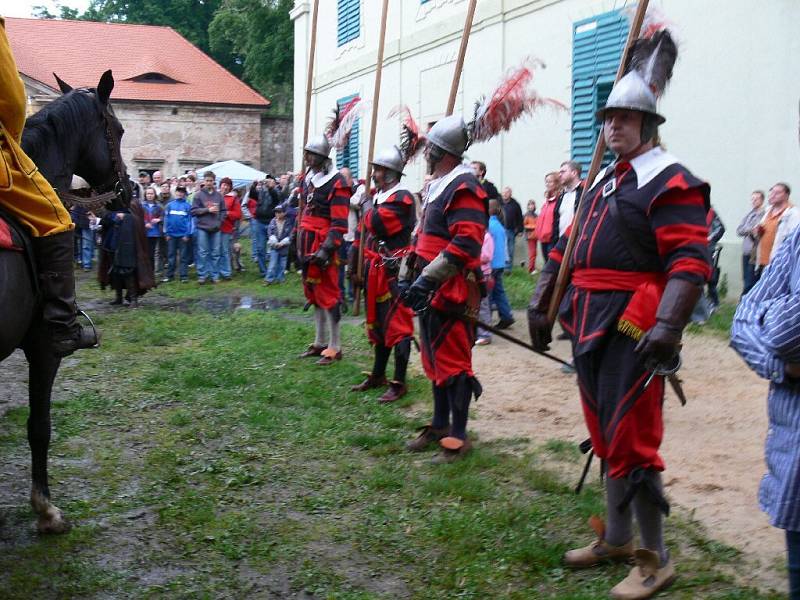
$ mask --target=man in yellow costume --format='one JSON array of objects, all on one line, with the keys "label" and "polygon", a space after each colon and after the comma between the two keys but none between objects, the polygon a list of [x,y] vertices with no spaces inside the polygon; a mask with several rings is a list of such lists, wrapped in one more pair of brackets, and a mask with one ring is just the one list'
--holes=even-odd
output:
[{"label": "man in yellow costume", "polygon": [[64,357],[79,349],[98,346],[98,337],[94,330],[81,327],[76,321],[75,286],[72,258],[73,254],[73,224],[68,213],[54,190],[20,146],[26,115],[26,94],[6,35],[4,18],[0,17],[0,206],[22,224],[32,237],[34,252],[38,267],[43,306],[43,317],[51,333],[53,354]]}]

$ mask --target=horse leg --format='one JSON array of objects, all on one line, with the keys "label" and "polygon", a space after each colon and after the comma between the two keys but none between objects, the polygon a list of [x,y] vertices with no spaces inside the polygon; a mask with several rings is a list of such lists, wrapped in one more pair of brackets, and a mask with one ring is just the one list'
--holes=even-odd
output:
[{"label": "horse leg", "polygon": [[50,410],[52,386],[60,365],[60,359],[53,354],[49,346],[49,336],[41,323],[28,339],[24,348],[25,354],[29,363],[29,415],[27,423],[28,439],[32,457],[32,481],[31,504],[38,517],[37,529],[41,533],[64,533],[70,529],[70,525],[63,515],[61,510],[51,503],[48,481],[48,452],[51,434]]}]

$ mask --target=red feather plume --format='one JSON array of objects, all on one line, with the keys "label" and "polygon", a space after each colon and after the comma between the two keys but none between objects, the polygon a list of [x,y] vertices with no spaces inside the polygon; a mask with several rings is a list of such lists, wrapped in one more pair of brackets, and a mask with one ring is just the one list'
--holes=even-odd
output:
[{"label": "red feather plume", "polygon": [[409,162],[413,160],[424,146],[426,138],[420,134],[419,127],[407,105],[401,105],[392,109],[387,117],[391,118],[397,116],[401,116],[401,130],[399,146],[405,162]]},{"label": "red feather plume", "polygon": [[507,131],[516,120],[542,106],[549,106],[563,110],[568,110],[564,104],[554,99],[541,97],[529,85],[533,78],[533,68],[538,65],[544,67],[544,64],[539,61],[526,60],[521,66],[511,70],[487,101],[485,97],[476,102],[474,118],[468,127],[470,131],[470,143],[486,141],[503,131]]}]

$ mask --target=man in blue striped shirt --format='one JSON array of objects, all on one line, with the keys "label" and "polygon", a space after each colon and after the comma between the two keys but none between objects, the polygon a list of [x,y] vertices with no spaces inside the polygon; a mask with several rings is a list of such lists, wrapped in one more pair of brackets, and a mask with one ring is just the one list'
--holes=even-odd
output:
[{"label": "man in blue striped shirt", "polygon": [[800,600],[800,227],[780,247],[759,281],[743,299],[736,312],[731,333],[731,345],[757,374],[770,381],[768,401],[769,428],[766,440],[766,461],[768,470],[761,482],[759,497],[761,508],[769,515],[773,526],[786,530],[788,557],[790,598]]}]

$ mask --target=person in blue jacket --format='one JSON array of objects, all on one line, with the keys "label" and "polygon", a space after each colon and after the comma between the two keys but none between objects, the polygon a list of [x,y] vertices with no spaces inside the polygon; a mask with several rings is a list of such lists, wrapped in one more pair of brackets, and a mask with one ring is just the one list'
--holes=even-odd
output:
[{"label": "person in blue jacket", "polygon": [[158,203],[157,194],[154,188],[149,187],[145,191],[144,201],[142,202],[142,206],[144,214],[144,224],[148,244],[149,258],[153,266],[154,272],[156,271],[156,259],[157,249],[161,241],[162,233],[163,210],[161,205]]},{"label": "person in blue jacket", "polygon": [[168,248],[168,263],[167,272],[163,282],[170,282],[174,279],[177,260],[177,254],[180,254],[180,270],[179,274],[181,282],[184,283],[188,281],[188,268],[190,256],[190,248],[193,225],[191,213],[191,205],[186,199],[186,187],[178,186],[175,191],[175,198],[166,205],[164,212],[165,232]]}]

